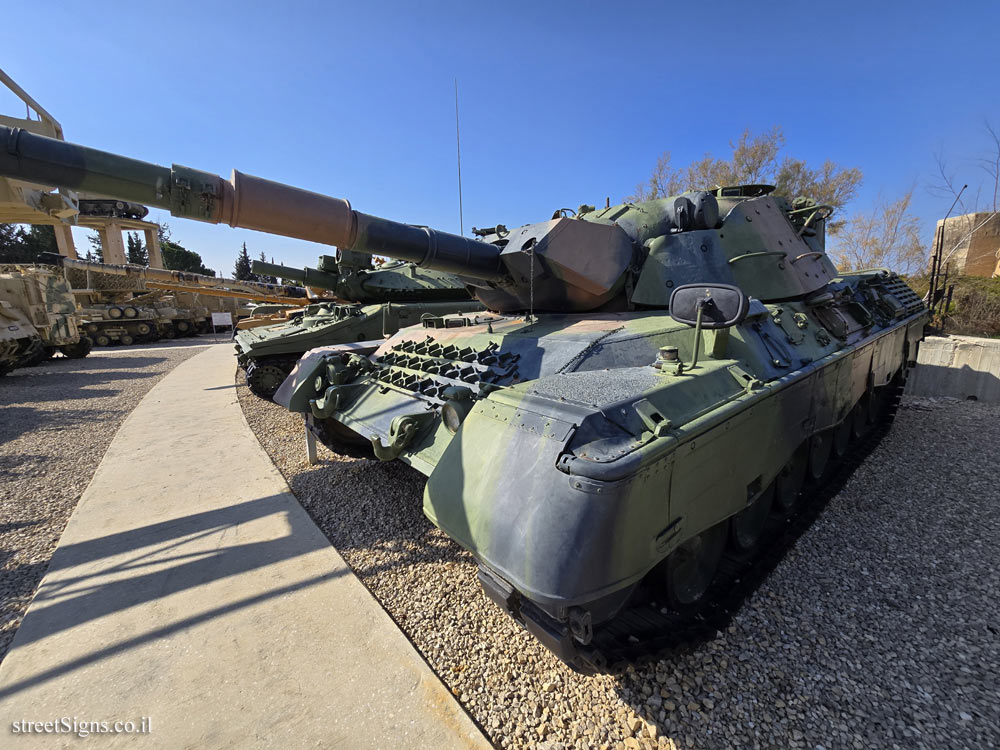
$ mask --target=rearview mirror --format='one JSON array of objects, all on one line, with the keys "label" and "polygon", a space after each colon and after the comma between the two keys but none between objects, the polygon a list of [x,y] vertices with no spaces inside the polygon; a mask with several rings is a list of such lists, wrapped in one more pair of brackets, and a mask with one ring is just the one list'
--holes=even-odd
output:
[{"label": "rearview mirror", "polygon": [[700,322],[701,329],[721,329],[737,325],[745,319],[749,306],[749,298],[738,287],[724,284],[689,284],[674,288],[669,301],[669,314],[675,321],[689,325],[695,325]]}]

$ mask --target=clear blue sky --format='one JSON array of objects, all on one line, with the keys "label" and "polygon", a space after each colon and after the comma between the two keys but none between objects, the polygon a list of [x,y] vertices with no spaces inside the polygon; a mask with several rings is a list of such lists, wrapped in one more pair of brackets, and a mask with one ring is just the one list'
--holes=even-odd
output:
[{"label": "clear blue sky", "polygon": [[[853,208],[867,208],[879,192],[893,198],[917,182],[916,208],[928,235],[951,201],[929,195],[924,187],[936,169],[933,154],[942,147],[960,182],[982,181],[972,160],[989,147],[981,124],[986,117],[1000,128],[1000,5],[995,2],[661,2],[657,3],[281,2],[68,3],[7,3],[0,32],[0,65],[63,123],[67,139],[163,164],[174,162],[227,175],[232,168],[350,199],[355,209],[403,221],[458,231],[453,80],[460,86],[465,228],[500,223],[515,225],[545,218],[557,207],[620,200],[648,175],[658,155],[669,148],[680,165],[709,152],[722,153],[744,127],[759,130],[781,124],[788,139],[785,153],[815,163],[828,159],[864,170],[865,182]],[[299,241],[167,218],[180,244],[203,254],[206,264],[229,276],[241,242],[286,264],[312,264],[324,248]],[[10,97],[0,99],[0,112],[19,113]]]}]

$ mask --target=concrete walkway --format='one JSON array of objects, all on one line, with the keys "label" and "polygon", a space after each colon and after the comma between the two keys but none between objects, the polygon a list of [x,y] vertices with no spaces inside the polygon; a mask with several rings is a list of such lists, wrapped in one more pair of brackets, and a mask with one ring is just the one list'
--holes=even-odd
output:
[{"label": "concrete walkway", "polygon": [[[213,347],[180,365],[150,391],[121,427],[71,518],[50,567],[0,669],[0,735],[3,746],[79,747],[79,732],[64,731],[85,722],[133,722],[140,731],[145,717],[148,734],[102,736],[100,747],[226,748],[230,747],[489,748],[489,743],[300,507],[246,425],[233,386],[233,356],[229,347]],[[26,737],[26,722],[58,722],[47,736]]]}]

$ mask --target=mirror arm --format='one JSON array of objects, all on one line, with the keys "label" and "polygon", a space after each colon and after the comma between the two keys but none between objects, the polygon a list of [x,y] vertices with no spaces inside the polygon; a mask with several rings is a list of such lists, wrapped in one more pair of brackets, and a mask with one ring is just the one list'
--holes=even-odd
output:
[{"label": "mirror arm", "polygon": [[698,306],[695,329],[695,341],[694,346],[693,359],[689,369],[694,369],[697,365],[700,349],[703,311],[707,300],[700,300]]},{"label": "mirror arm", "polygon": [[685,366],[682,361],[678,362],[675,374],[679,375],[688,370],[694,369],[697,365],[700,349],[702,324],[703,310],[709,299],[700,299],[697,305],[697,313],[695,327],[695,340],[693,354],[693,359],[690,365]]}]

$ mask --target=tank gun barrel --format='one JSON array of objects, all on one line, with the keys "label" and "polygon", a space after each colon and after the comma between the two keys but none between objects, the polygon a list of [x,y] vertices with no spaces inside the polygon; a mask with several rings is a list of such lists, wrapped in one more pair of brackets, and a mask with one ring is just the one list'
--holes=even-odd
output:
[{"label": "tank gun barrel", "polygon": [[132,201],[168,210],[173,216],[265,232],[410,261],[427,268],[485,280],[500,280],[508,276],[500,261],[500,247],[461,236],[383,219],[353,210],[347,200],[327,196],[234,171],[228,182],[218,175],[177,165],[166,167],[35,134],[20,128],[0,127],[0,176]]},{"label": "tank gun barrel", "polygon": [[342,280],[338,275],[314,268],[298,268],[281,265],[258,260],[254,260],[251,265],[252,273],[294,280],[308,287],[333,291],[337,290]]}]

